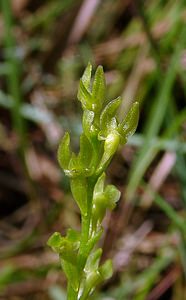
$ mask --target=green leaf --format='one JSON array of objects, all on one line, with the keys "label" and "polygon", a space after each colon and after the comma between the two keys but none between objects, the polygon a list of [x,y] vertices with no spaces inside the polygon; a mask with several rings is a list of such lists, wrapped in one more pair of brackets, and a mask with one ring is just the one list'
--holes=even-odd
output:
[{"label": "green leaf", "polygon": [[70,136],[68,132],[66,132],[64,136],[59,145],[57,154],[59,165],[60,163],[61,168],[65,169],[64,170],[68,169],[68,166],[71,158],[70,143]]},{"label": "green leaf", "polygon": [[105,93],[106,89],[105,84],[105,78],[103,68],[102,66],[98,66],[98,67],[96,71],[94,80],[93,85],[92,91],[93,105],[93,111],[98,112],[100,111],[105,100]]},{"label": "green leaf", "polygon": [[118,132],[122,135],[123,139],[123,140],[125,143],[129,136],[133,135],[136,130],[138,122],[139,116],[139,103],[137,102],[135,102],[132,106],[124,120],[119,124],[118,128]]},{"label": "green leaf", "polygon": [[84,132],[88,139],[91,139],[94,135],[95,137],[96,131],[96,129],[93,124],[94,118],[94,114],[95,116],[94,112],[93,112],[89,110],[85,110],[83,116],[83,121],[82,123]]},{"label": "green leaf", "polygon": [[91,62],[89,62],[84,72],[82,77],[82,81],[87,90],[90,90],[91,79],[92,65],[89,63]]},{"label": "green leaf", "polygon": [[68,168],[68,170],[65,170],[65,174],[71,178],[75,178],[81,175],[82,173],[82,169],[80,165],[79,160],[77,156],[74,152],[72,152],[71,157]]},{"label": "green leaf", "polygon": [[121,103],[121,97],[119,97],[109,102],[111,103],[108,103],[101,114],[100,119],[100,125],[101,131],[99,135],[99,139],[105,139],[106,137],[111,131],[116,129],[118,124],[117,125],[116,112],[118,108]]},{"label": "green leaf", "polygon": [[78,99],[82,104],[83,109],[86,109],[91,110],[92,108],[92,96],[90,92],[88,91],[83,82],[82,79],[80,79],[78,91],[77,97]]},{"label": "green leaf", "polygon": [[87,182],[86,178],[82,177],[76,177],[78,178],[73,178],[70,180],[71,188],[72,193],[74,198],[78,205],[82,214],[85,216],[87,215]]},{"label": "green leaf", "polygon": [[82,134],[80,138],[80,150],[78,158],[79,158],[80,166],[85,169],[86,169],[84,173],[86,174],[87,172],[91,171],[89,167],[91,165],[92,155],[93,154],[92,147],[88,139],[85,134]]}]

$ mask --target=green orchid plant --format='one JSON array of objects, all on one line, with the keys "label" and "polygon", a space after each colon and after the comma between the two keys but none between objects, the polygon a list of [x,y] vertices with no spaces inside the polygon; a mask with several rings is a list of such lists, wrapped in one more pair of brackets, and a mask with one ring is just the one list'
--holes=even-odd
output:
[{"label": "green orchid plant", "polygon": [[62,268],[66,276],[68,282],[67,295],[67,300],[85,300],[89,298],[96,286],[112,276],[112,261],[108,260],[100,266],[100,260],[102,253],[102,249],[96,246],[100,239],[103,232],[102,222],[108,208],[112,211],[120,197],[120,193],[114,185],[105,185],[105,172],[115,152],[117,151],[119,144],[125,144],[127,140],[135,131],[137,126],[139,113],[139,106],[137,102],[134,103],[128,113],[122,121],[118,121],[116,114],[121,102],[121,96],[109,102],[105,98],[106,89],[104,73],[101,65],[97,68],[93,82],[91,81],[92,65],[89,63],[80,81],[77,98],[81,103],[83,111],[82,124],[83,131],[80,137],[80,149],[78,155],[71,151],[70,146],[70,138],[69,133],[65,134],[59,146],[58,153],[58,160],[61,167],[69,178],[72,194],[80,210],[81,216],[81,232],[71,229],[67,230],[67,234],[64,238],[60,233],[56,232],[49,238],[48,244],[59,256]]}]

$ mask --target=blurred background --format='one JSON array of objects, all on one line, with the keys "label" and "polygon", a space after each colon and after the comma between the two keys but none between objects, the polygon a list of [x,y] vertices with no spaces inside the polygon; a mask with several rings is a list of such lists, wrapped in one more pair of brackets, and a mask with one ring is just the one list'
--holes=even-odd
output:
[{"label": "blurred background", "polygon": [[159,299],[186,300],[186,292],[186,127],[186,2],[181,0],[28,0],[0,0],[0,299],[21,300],[25,299],[44,300],[66,300],[65,292],[66,282],[59,265],[58,258],[46,245],[47,238],[56,230],[65,234],[67,227],[80,228],[80,214],[71,196],[68,181],[60,169],[56,159],[56,152],[59,141],[66,130],[71,132],[73,146],[76,150],[81,129],[81,108],[76,96],[79,79],[89,60],[95,68],[99,63],[104,67],[107,85],[107,98],[112,99],[121,95],[123,100],[119,115],[122,119],[134,101],[140,101],[140,119],[137,131],[125,147],[119,149],[107,171],[108,181],[116,185],[122,191],[122,196],[115,211],[108,214],[104,221],[105,233],[100,243],[104,250],[103,259],[112,258],[114,267],[114,276],[97,291],[90,299],[107,300],[154,300]]}]

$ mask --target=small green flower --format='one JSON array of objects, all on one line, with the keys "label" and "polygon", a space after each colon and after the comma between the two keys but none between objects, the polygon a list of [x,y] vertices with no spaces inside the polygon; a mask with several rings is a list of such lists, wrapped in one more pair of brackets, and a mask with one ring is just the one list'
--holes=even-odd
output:
[{"label": "small green flower", "polygon": [[112,276],[112,264],[110,260],[106,261],[102,266],[99,266],[102,250],[96,249],[96,245],[101,237],[103,230],[101,225],[107,209],[113,210],[120,197],[120,193],[114,185],[105,185],[105,171],[113,156],[117,150],[119,145],[127,142],[128,137],[134,133],[137,127],[139,111],[139,104],[135,102],[123,120],[119,121],[117,117],[117,111],[121,103],[121,96],[109,102],[106,99],[106,87],[103,69],[100,65],[97,69],[92,83],[91,79],[92,67],[89,63],[80,81],[77,95],[78,99],[81,103],[83,111],[82,125],[83,131],[80,137],[80,149],[78,154],[74,153],[70,148],[70,134],[66,132],[58,148],[58,160],[61,167],[69,178],[72,194],[80,210],[82,221],[81,233],[73,230],[68,230],[66,237],[62,237],[60,233],[54,233],[48,241],[48,245],[59,254],[61,265],[68,281],[67,300],[86,300],[98,284]]}]

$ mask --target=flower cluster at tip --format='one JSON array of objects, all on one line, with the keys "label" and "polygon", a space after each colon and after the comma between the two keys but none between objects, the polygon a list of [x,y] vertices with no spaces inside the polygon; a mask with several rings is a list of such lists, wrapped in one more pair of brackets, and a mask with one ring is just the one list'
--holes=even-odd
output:
[{"label": "flower cluster at tip", "polygon": [[112,267],[110,259],[103,265],[99,267],[99,261],[103,250],[99,249],[95,250],[95,245],[101,237],[102,230],[101,223],[106,212],[106,209],[113,209],[120,196],[120,192],[112,185],[105,186],[105,171],[118,147],[121,144],[125,144],[129,136],[135,132],[138,122],[139,106],[137,102],[134,103],[125,118],[120,122],[117,117],[116,114],[121,102],[120,97],[108,102],[105,94],[106,90],[104,73],[101,65],[97,68],[93,82],[91,81],[92,65],[89,63],[80,81],[77,98],[82,103],[83,115],[82,123],[83,131],[80,138],[80,149],[78,155],[71,151],[70,146],[70,137],[68,133],[65,134],[59,146],[58,153],[58,160],[65,173],[70,179],[71,191],[83,217],[87,220],[88,232],[86,244],[82,250],[81,246],[84,241],[81,233],[77,232],[73,230],[69,230],[66,237],[62,237],[59,233],[54,233],[47,243],[59,254],[62,266],[71,287],[74,292],[74,296],[68,298],[69,300],[78,299],[85,300],[94,289],[96,285],[111,276],[112,272]]},{"label": "flower cluster at tip", "polygon": [[91,176],[95,173],[100,174],[105,170],[113,155],[116,151],[120,143],[125,144],[129,136],[135,132],[138,123],[139,105],[136,101],[132,106],[129,112],[123,120],[124,121],[119,122],[116,115],[117,110],[121,103],[121,96],[109,102],[106,99],[105,95],[106,89],[104,73],[102,66],[99,66],[96,71],[93,83],[91,85],[91,75],[92,67],[90,63],[89,63],[81,79],[80,80],[77,99],[81,102],[83,110],[83,118],[82,122],[83,128],[83,132],[80,138],[80,150],[78,155],[70,151],[70,137],[68,133],[66,133],[60,144],[58,152],[58,160],[66,175],[72,178],[78,177],[82,174],[87,177]]}]

